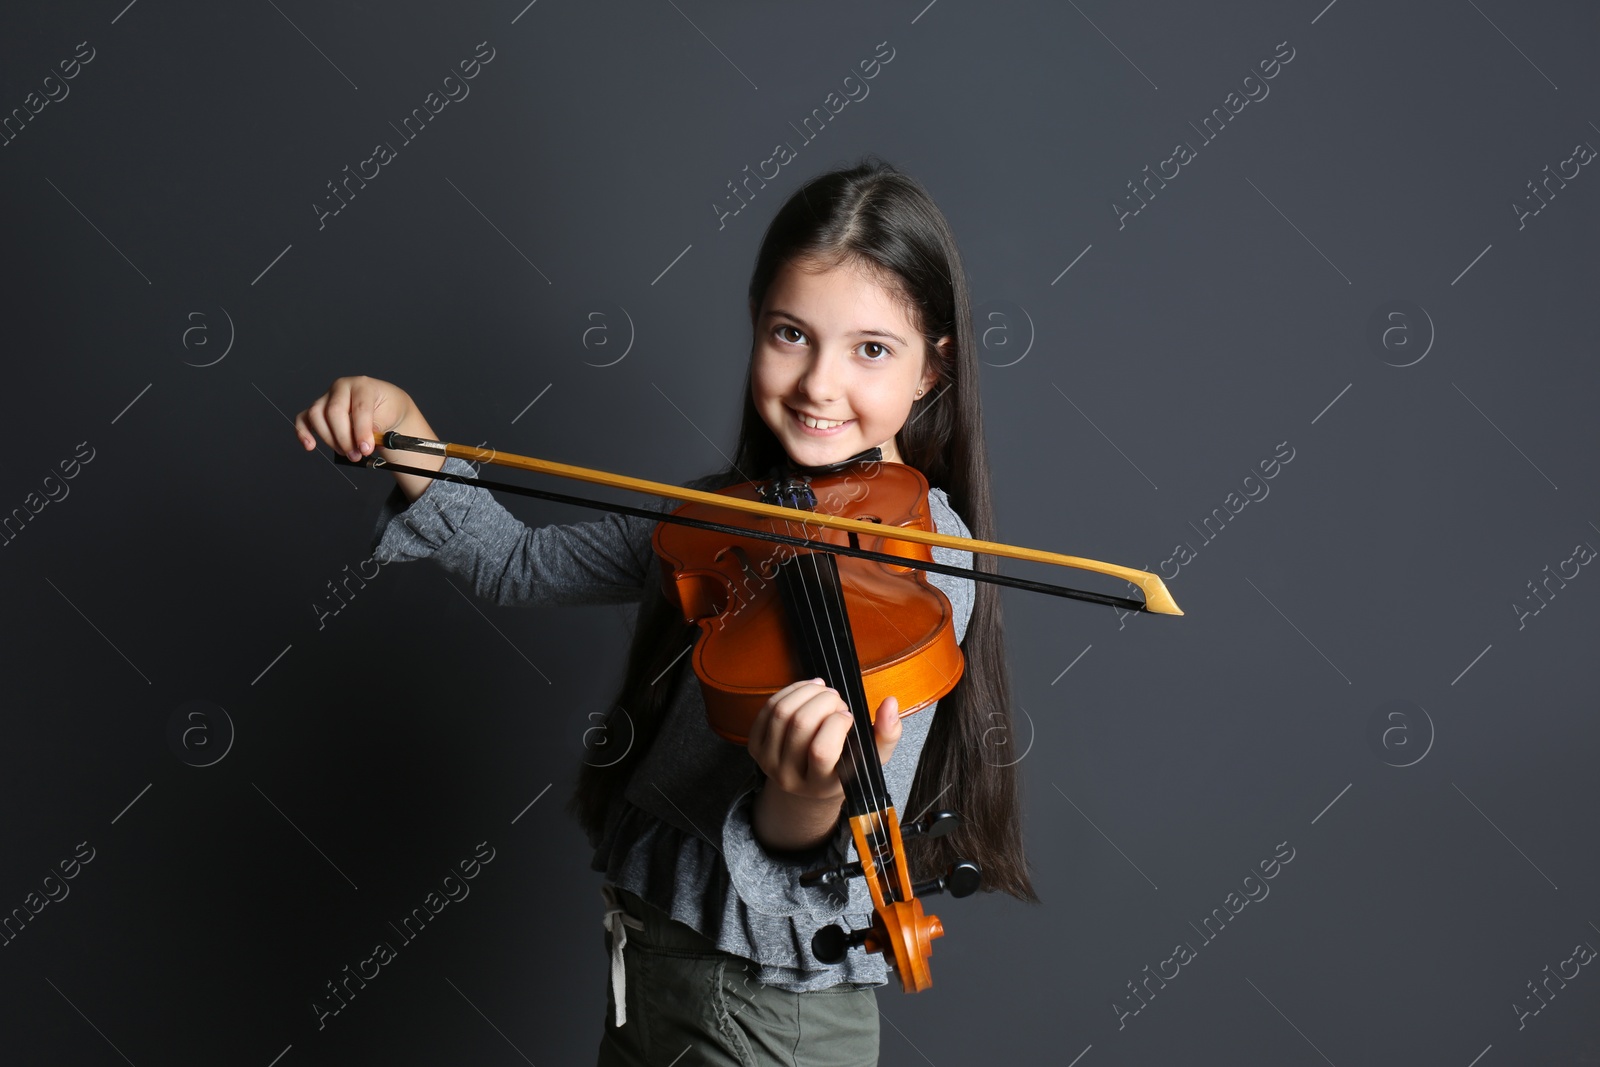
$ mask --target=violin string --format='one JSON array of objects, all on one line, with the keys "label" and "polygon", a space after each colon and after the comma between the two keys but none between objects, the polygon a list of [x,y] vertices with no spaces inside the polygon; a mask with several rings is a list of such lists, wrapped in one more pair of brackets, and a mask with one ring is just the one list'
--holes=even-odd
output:
[{"label": "violin string", "polygon": [[[795,561],[802,566],[809,566],[812,572],[813,584],[800,583],[806,598],[806,608],[811,618],[814,633],[821,633],[821,626],[817,623],[818,607],[812,601],[813,588],[820,599],[823,595],[820,565],[813,554],[807,553],[805,559]],[[828,666],[836,681],[844,674],[843,657],[838,648],[837,633],[833,628],[832,611],[824,601],[821,614],[828,615],[828,633],[834,638],[833,661]],[[864,790],[872,790],[873,786],[862,765],[862,754],[858,748],[847,750],[856,771],[855,779]],[[785,519],[786,528],[792,533],[793,524],[791,520]],[[826,661],[826,649],[818,649]],[[854,731],[854,717],[852,713],[853,727]]]},{"label": "violin string", "polygon": [[[875,735],[863,740],[857,730],[857,723],[852,708],[852,733],[859,743],[850,752],[855,781],[869,799],[873,813],[880,813],[887,806],[884,799],[878,795],[875,778],[869,773],[865,763],[870,758],[875,758]],[[827,616],[828,627],[826,633],[833,643],[833,671],[836,678],[842,678],[845,669],[844,656],[839,646],[840,638],[839,624],[833,617],[832,599],[828,597],[822,578],[822,565],[814,552],[806,552],[807,559],[800,564],[811,569],[817,595],[823,600],[822,614]],[[881,857],[890,853],[887,834],[878,819],[873,819],[871,832],[874,866],[881,866]],[[811,601],[810,589],[807,589],[807,605],[816,631],[817,608]],[[785,518],[786,531],[792,533],[793,521]],[[893,892],[893,883],[886,879],[885,882]],[[865,747],[869,742],[874,746],[870,750]],[[847,615],[842,625],[848,626]],[[842,599],[839,608],[844,611]]]},{"label": "violin string", "polygon": [[[833,601],[823,580],[823,564],[814,553],[808,553],[804,562],[812,571],[816,590],[822,602],[827,624],[826,635],[833,640],[833,668],[836,678],[842,679],[846,669],[845,658],[839,646],[840,636],[839,625],[848,626],[848,617],[839,623],[834,619]],[[882,810],[884,802],[877,792],[876,781],[866,765],[867,760],[875,756],[875,738],[871,738],[874,748],[868,751],[856,728],[855,716],[852,708],[852,733],[859,743],[849,750],[857,786],[869,799],[871,808],[876,812]],[[879,822],[875,818],[871,829],[875,866],[887,851],[888,842]],[[809,603],[808,595],[808,605],[815,620],[816,610]]]}]

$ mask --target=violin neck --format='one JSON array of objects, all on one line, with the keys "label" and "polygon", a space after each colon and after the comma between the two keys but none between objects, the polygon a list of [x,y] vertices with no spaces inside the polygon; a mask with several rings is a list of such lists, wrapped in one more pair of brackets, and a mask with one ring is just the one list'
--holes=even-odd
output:
[{"label": "violin neck", "polygon": [[[786,610],[800,677],[821,677],[842,696],[851,712],[852,724],[840,757],[837,771],[845,792],[844,815],[852,822],[861,860],[876,869],[883,892],[891,899],[899,899],[910,881],[900,876],[897,858],[902,848],[895,818],[882,816],[894,809],[878,754],[874,730],[835,553],[819,551],[798,551],[778,567],[778,580]],[[781,478],[766,485],[763,497],[802,510],[814,510],[818,504],[807,479]]]},{"label": "violin neck", "polygon": [[838,772],[845,791],[845,814],[851,817],[878,813],[892,806],[876,745],[874,730],[863,684],[863,677],[849,622],[835,555],[824,552],[801,552],[780,566],[779,575],[799,663],[799,677],[821,677],[844,698],[852,713],[853,724],[840,759]]}]

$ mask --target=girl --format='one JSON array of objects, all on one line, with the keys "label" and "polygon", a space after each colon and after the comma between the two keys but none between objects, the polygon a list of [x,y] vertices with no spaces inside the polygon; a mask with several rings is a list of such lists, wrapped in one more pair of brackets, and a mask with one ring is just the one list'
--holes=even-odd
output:
[{"label": "girl", "polygon": [[[871,898],[860,877],[841,887],[803,887],[801,873],[851,859],[854,845],[840,815],[844,792],[836,769],[852,719],[843,698],[816,679],[798,679],[765,702],[742,748],[712,733],[687,650],[697,632],[662,595],[650,520],[613,514],[597,521],[530,529],[507,513],[486,489],[394,472],[398,484],[379,517],[373,551],[383,562],[430,557],[472,581],[476,594],[495,603],[640,603],[627,669],[603,734],[625,753],[584,761],[569,806],[596,848],[591,866],[602,873],[611,979],[600,1065],[670,1064],[693,1047],[695,1064],[877,1064],[879,1028],[874,989],[889,977],[882,955],[853,950],[838,966],[818,964],[810,949],[813,933],[834,922],[855,930],[871,923]],[[916,467],[930,481],[929,506],[939,532],[991,540],[995,534],[966,281],[950,227],[919,183],[888,165],[870,160],[810,180],[785,202],[765,234],[747,293],[753,333],[736,454],[727,468],[683,484],[706,490],[765,477],[780,468],[814,473],[864,454]],[[1011,733],[998,589],[990,583],[925,572],[952,602],[966,666],[957,687],[935,704],[901,721],[894,696],[875,711],[875,737],[893,802],[905,822],[939,804],[964,820],[955,833],[906,841],[913,881],[941,874],[957,856],[980,864],[984,888],[1036,902],[1021,844],[1017,771],[986,739]],[[314,435],[355,459],[372,453],[375,430],[439,439],[405,391],[368,377],[345,377],[296,417],[302,447],[314,449]],[[378,448],[386,460],[469,475],[470,463]],[[935,561],[993,571],[994,557],[935,547]]]}]

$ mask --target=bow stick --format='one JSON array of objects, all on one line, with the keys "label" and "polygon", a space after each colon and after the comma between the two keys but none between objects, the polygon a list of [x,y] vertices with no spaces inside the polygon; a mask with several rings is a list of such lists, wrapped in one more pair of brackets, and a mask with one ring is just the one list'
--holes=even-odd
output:
[{"label": "bow stick", "polygon": [[927,570],[1155,614],[1183,615],[1160,577],[1154,573],[1086,558],[1007,544],[852,519],[736,498],[721,494],[542,459],[385,431],[373,435],[377,446],[511,467],[625,489],[684,502],[691,501],[789,522],[799,515],[804,523],[845,531],[854,534],[1047,563],[1121,578],[1143,591],[1144,601],[861,549],[854,542],[849,546],[696,519],[634,507],[393,463],[375,454],[354,462],[337,453],[333,457],[338,464],[396,471],[644,517],[865,558],[900,566],[915,566]]}]

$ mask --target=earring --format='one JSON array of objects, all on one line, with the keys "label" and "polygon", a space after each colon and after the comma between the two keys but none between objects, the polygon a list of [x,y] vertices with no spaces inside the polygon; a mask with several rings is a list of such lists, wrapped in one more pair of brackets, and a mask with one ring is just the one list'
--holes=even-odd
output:
[{"label": "earring", "polygon": [[915,398],[919,398],[923,394],[923,390],[919,388],[915,394]]}]

